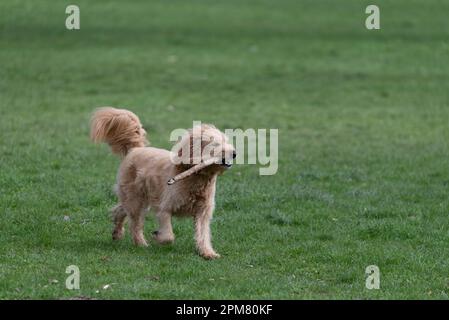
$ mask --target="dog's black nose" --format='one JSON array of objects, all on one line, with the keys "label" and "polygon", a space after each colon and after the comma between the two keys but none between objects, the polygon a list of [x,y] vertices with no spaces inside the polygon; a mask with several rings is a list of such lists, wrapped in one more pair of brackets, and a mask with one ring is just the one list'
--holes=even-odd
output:
[{"label": "dog's black nose", "polygon": [[226,159],[224,158],[222,158],[222,164],[225,165],[226,163]]},{"label": "dog's black nose", "polygon": [[235,151],[233,151],[233,159],[237,158],[235,157],[237,156]]}]

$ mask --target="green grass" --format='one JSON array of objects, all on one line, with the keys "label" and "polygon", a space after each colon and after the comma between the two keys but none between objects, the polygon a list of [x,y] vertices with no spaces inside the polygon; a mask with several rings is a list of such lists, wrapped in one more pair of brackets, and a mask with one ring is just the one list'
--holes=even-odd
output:
[{"label": "green grass", "polygon": [[[75,1],[81,8],[81,31],[65,30],[65,7],[74,1],[24,1],[2,0],[0,4],[0,298],[64,298],[83,296],[95,298],[156,299],[243,299],[343,299],[448,299],[449,290],[449,161],[449,74],[449,3],[445,1],[375,1],[381,8],[381,31],[369,31],[364,28],[365,7],[373,1],[143,1]],[[133,248],[129,235],[120,243],[112,243],[109,210],[116,202],[112,187],[119,162],[105,146],[95,146],[88,140],[88,123],[92,108],[105,105],[128,107],[141,117],[154,146],[170,148],[169,134],[173,129],[191,126],[193,119],[213,123],[220,128],[279,128],[279,172],[273,176],[259,176],[257,165],[237,165],[219,179],[212,232],[214,246],[223,258],[206,262],[195,254],[191,220],[174,220],[176,244],[166,247]],[[65,268],[73,263],[81,269],[81,290],[72,291],[65,289]],[[381,270],[381,290],[365,289],[365,267],[374,264]],[[157,226],[150,215],[146,223],[147,238]]]}]

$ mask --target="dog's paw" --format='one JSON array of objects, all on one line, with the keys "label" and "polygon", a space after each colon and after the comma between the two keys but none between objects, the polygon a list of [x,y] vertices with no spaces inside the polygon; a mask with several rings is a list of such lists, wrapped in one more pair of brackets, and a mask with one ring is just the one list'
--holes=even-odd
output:
[{"label": "dog's paw", "polygon": [[149,246],[147,242],[144,238],[134,238],[133,241],[135,245],[135,246],[140,247],[147,247]]},{"label": "dog's paw", "polygon": [[217,259],[221,257],[219,254],[213,251],[209,252],[203,252],[199,254],[205,259],[208,260]]},{"label": "dog's paw", "polygon": [[147,247],[149,246],[147,242],[146,241],[143,241],[139,242],[135,242],[135,245],[139,247]]},{"label": "dog's paw", "polygon": [[152,235],[153,235],[153,239],[157,242],[162,245],[171,244],[173,243],[175,239],[174,235],[168,235],[162,234],[158,231],[154,231]]},{"label": "dog's paw", "polygon": [[114,229],[112,233],[112,239],[115,240],[119,240],[123,238],[124,234],[124,228],[119,228],[121,229]]}]

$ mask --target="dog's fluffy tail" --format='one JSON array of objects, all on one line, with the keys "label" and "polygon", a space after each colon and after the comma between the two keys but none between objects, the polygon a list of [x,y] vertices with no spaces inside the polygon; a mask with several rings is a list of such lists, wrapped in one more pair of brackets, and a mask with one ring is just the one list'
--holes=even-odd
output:
[{"label": "dog's fluffy tail", "polygon": [[90,134],[91,140],[97,143],[100,142],[106,142],[111,148],[112,152],[123,157],[128,153],[130,149],[137,147],[142,147],[148,144],[146,137],[146,133],[142,126],[138,117],[130,111],[123,109],[118,109],[110,107],[103,107],[95,110],[91,119],[91,130]]}]

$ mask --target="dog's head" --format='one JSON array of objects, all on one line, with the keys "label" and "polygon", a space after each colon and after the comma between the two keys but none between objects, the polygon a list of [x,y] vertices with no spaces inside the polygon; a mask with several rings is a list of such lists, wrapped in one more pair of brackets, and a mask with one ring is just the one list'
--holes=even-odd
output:
[{"label": "dog's head", "polygon": [[185,169],[187,169],[204,162],[210,162],[211,158],[215,160],[209,165],[202,169],[200,172],[204,174],[220,173],[232,166],[232,161],[236,156],[235,148],[229,142],[228,137],[214,126],[209,124],[202,124],[192,128],[180,139],[178,141],[175,147],[176,158],[175,163]]}]

